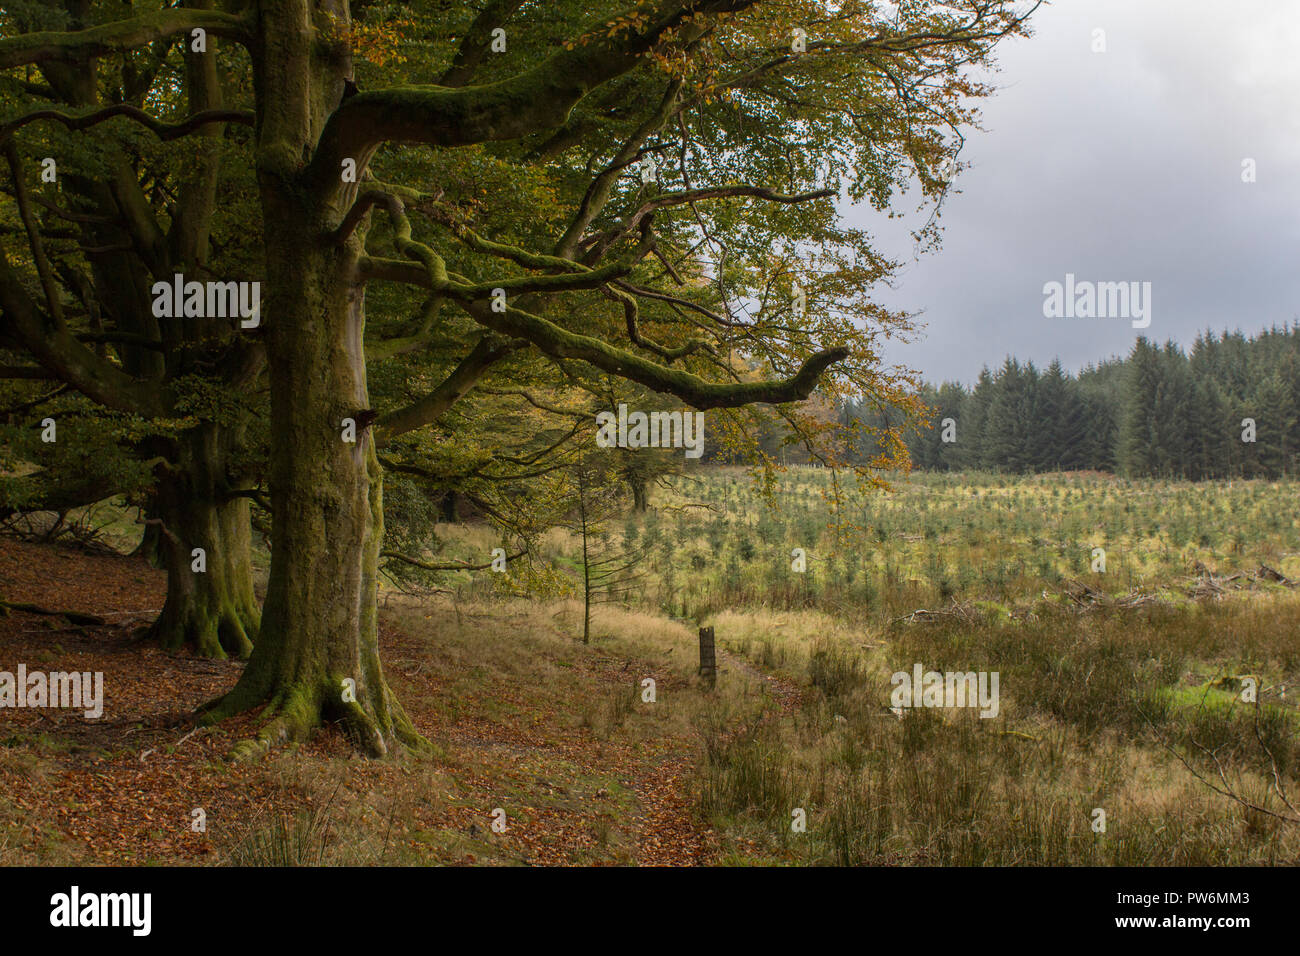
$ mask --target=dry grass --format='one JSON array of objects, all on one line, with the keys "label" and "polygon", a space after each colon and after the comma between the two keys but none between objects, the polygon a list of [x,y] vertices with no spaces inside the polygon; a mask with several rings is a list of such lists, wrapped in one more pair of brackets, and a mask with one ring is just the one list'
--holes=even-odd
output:
[{"label": "dry grass", "polygon": [[[1217,783],[1217,756],[1235,792],[1274,811],[1287,812],[1267,788],[1275,764],[1293,804],[1300,793],[1300,718],[1280,687],[1300,684],[1300,595],[1286,593],[1201,607],[1112,612],[1084,618],[1063,612],[1029,621],[1002,620],[845,633],[809,615],[774,613],[718,616],[718,630],[744,634],[752,655],[786,666],[803,661],[810,692],[791,720],[759,722],[740,735],[720,734],[709,744],[697,784],[697,800],[741,856],[758,844],[775,860],[806,863],[983,865],[1140,864],[1198,865],[1295,863],[1300,857],[1300,819],[1289,825],[1216,794],[1192,775],[1177,754]],[[889,674],[918,662],[933,670],[1000,671],[1001,712],[984,720],[969,710],[920,709],[891,714]],[[1182,690],[1199,687],[1224,674],[1259,674],[1264,750],[1256,733],[1255,710],[1228,695],[1226,706],[1210,707]],[[807,833],[791,833],[791,811],[799,807],[808,813]],[[1106,832],[1093,832],[1093,810],[1106,811]]]},{"label": "dry grass", "polygon": [[[565,595],[577,542],[558,532],[544,536],[533,559],[552,576],[451,572],[431,597],[384,591],[382,651],[390,681],[435,753],[378,763],[356,760],[338,735],[327,734],[237,774],[211,759],[225,730],[154,760],[208,797],[210,861],[268,864],[606,863],[761,862],[857,864],[1293,864],[1300,859],[1300,828],[1216,794],[1195,775],[1226,783],[1246,801],[1283,813],[1269,785],[1273,771],[1292,802],[1300,806],[1300,591],[1272,585],[1193,603],[1180,590],[1196,560],[1220,571],[1263,563],[1300,577],[1295,483],[1130,483],[1098,476],[927,476],[838,515],[855,528],[830,531],[825,473],[799,471],[770,511],[733,471],[710,475],[697,496],[712,507],[634,517],[617,533],[652,542],[648,587],[633,606],[597,606],[590,646],[581,644],[581,605]],[[0,803],[0,863],[166,862],[175,833],[106,859],[85,833],[50,821],[42,801],[91,759],[99,773],[130,783],[145,779],[130,741],[87,755],[65,735],[23,732],[0,746],[0,779],[23,793],[23,803]],[[988,720],[964,710],[889,711],[890,674],[919,662],[927,669],[999,672],[1001,713]],[[1108,573],[1086,579],[1110,595],[1144,587],[1163,603],[1135,609],[1104,607],[1082,614],[1054,596],[1069,577],[1082,577],[1093,545],[1108,548]],[[439,526],[441,556],[482,560],[499,541],[484,525]],[[720,651],[718,684],[710,691],[696,678],[696,623],[714,625]],[[930,624],[894,623],[916,607],[950,607],[956,599],[966,611]],[[1258,711],[1241,702],[1237,681],[1250,675],[1261,689]],[[808,548],[809,574],[791,572],[790,547]],[[807,811],[807,833],[790,831],[795,808]],[[489,830],[495,808],[507,813],[506,833]],[[82,812],[74,795],[60,804],[67,820]],[[159,711],[183,711],[189,702],[162,699]],[[1095,809],[1106,811],[1106,832],[1092,829]],[[642,698],[646,679],[654,680],[655,702]]]}]

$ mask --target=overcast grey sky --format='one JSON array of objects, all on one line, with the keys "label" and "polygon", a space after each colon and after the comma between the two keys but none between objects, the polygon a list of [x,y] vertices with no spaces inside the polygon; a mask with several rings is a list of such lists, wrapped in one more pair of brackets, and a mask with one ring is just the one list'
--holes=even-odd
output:
[{"label": "overcast grey sky", "polygon": [[[916,342],[888,346],[886,359],[920,370],[929,381],[973,381],[983,365],[998,366],[1008,353],[1044,366],[1058,355],[1069,370],[1129,350],[1138,334],[1190,346],[1198,331],[1236,329],[1251,332],[1300,317],[1300,0],[1057,0],[1035,14],[1035,35],[1000,47],[996,95],[982,102],[983,130],[969,132],[961,160],[973,164],[959,175],[943,210],[944,245],[916,260],[909,237],[864,206],[848,212],[850,221],[876,232],[883,250],[906,261],[893,290],[879,289],[876,297],[893,307],[924,312]],[[1068,273],[1080,280],[1152,282],[1151,325],[1142,331],[1123,318],[1044,318],[1043,285]],[[1256,160],[1256,183],[1242,183],[1242,160]],[[1104,29],[1107,52],[1092,53],[1094,28]]]}]

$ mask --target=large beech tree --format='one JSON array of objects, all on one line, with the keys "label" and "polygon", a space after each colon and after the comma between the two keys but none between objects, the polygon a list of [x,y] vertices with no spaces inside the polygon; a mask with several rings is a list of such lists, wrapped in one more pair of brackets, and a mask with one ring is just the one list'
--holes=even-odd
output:
[{"label": "large beech tree", "polygon": [[[223,235],[223,253],[212,250],[223,133],[228,124],[250,125],[252,112],[224,108],[215,46],[154,41],[111,61],[47,50],[40,57],[40,81],[10,77],[0,100],[20,107],[11,121],[0,124],[0,146],[15,218],[28,244],[11,258],[0,246],[0,345],[27,353],[34,364],[6,369],[4,376],[38,376],[62,382],[122,421],[118,441],[96,444],[67,420],[60,441],[80,445],[92,468],[52,465],[22,479],[21,507],[60,510],[143,488],[149,499],[147,535],[168,575],[168,599],[152,631],[166,648],[190,647],[207,656],[248,656],[259,624],[250,560],[249,475],[240,458],[249,441],[238,394],[259,379],[264,361],[259,341],[235,334],[233,321],[155,317],[151,285],[181,272],[194,279],[235,278],[247,270],[247,242]],[[44,16],[85,23],[92,5],[73,1],[63,17],[41,4],[7,6],[5,28],[30,28]],[[128,445],[145,471],[109,466],[117,445]],[[185,116],[175,124],[155,119],[140,106],[147,101]],[[208,559],[205,573],[192,572],[194,547],[203,547]],[[183,143],[180,153],[148,150],[155,143]],[[120,115],[133,120],[105,136],[107,122]],[[35,292],[21,281],[23,271],[36,273]],[[227,396],[213,401],[204,394],[224,386]],[[208,14],[197,8],[184,14],[202,23]],[[50,409],[38,406],[31,410],[38,420]]]},{"label": "large beech tree", "polygon": [[[419,454],[419,430],[440,421],[480,383],[495,383],[493,395],[546,405],[511,383],[547,377],[605,396],[620,381],[666,394],[737,427],[733,411],[760,404],[792,408],[821,384],[833,394],[888,391],[872,343],[899,318],[872,306],[865,293],[894,266],[871,251],[867,235],[839,225],[833,199],[842,194],[884,210],[910,180],[931,200],[942,195],[969,111],[965,101],[988,92],[968,77],[1001,38],[1024,30],[1025,6],[999,0],[892,4],[762,0],[645,0],[641,2],[414,4],[397,14],[367,3],[355,23],[346,0],[269,0],[168,8],[95,24],[90,6],[74,5],[67,27],[0,38],[0,70],[32,64],[44,74],[202,35],[243,50],[254,87],[251,146],[260,200],[265,368],[270,383],[272,562],[258,640],[237,686],[202,711],[209,722],[266,703],[266,723],[243,755],[302,736],[323,719],[338,719],[368,754],[420,739],[384,680],[378,650],[376,595],[383,533],[382,462]],[[13,277],[4,302],[7,336],[84,394],[107,404],[120,395],[157,404],[159,390],[70,340]],[[438,382],[403,405],[371,410],[366,341],[377,360],[440,349]],[[527,222],[502,221],[514,197],[486,197],[469,187],[483,166],[506,169],[552,193]],[[426,296],[416,320],[385,342],[367,334],[366,294],[392,285]],[[128,109],[113,115],[170,135],[238,119],[196,99],[192,116],[170,124]],[[377,72],[353,56],[368,49],[390,50],[397,65]],[[99,118],[80,114],[47,118],[76,129]],[[414,146],[426,161],[403,162]],[[390,181],[411,168],[415,181]]]}]

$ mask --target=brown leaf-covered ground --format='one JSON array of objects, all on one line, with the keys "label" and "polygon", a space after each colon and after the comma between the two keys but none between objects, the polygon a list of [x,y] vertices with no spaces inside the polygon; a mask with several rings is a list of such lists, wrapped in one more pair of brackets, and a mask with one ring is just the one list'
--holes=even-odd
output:
[{"label": "brown leaf-covered ground", "polygon": [[[224,755],[258,726],[256,713],[198,730],[188,718],[194,708],[234,685],[243,665],[167,653],[137,637],[164,602],[164,575],[140,559],[87,553],[72,547],[0,539],[0,598],[102,616],[106,626],[71,626],[65,619],[15,610],[0,618],[0,670],[103,671],[104,715],[96,721],[69,710],[0,709],[0,864],[316,863],[603,864],[694,865],[717,860],[719,841],[696,810],[691,788],[703,716],[721,712],[732,717],[791,706],[795,690],[723,655],[719,689],[708,693],[694,677],[694,635],[681,625],[630,612],[606,611],[590,647],[575,639],[576,608],[519,601],[473,605],[389,595],[381,615],[381,646],[389,679],[436,753],[375,762],[356,757],[333,728],[254,763],[230,763]],[[641,701],[641,681],[655,679],[656,702]],[[206,830],[193,829],[194,811],[202,810]]]}]

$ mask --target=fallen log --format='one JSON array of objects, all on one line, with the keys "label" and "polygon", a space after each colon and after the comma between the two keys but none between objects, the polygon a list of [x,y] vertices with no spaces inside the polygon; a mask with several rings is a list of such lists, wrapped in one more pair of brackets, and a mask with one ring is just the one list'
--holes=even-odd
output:
[{"label": "fallen log", "polygon": [[1274,569],[1261,563],[1256,573],[1256,577],[1285,585],[1291,585],[1289,579]]}]

